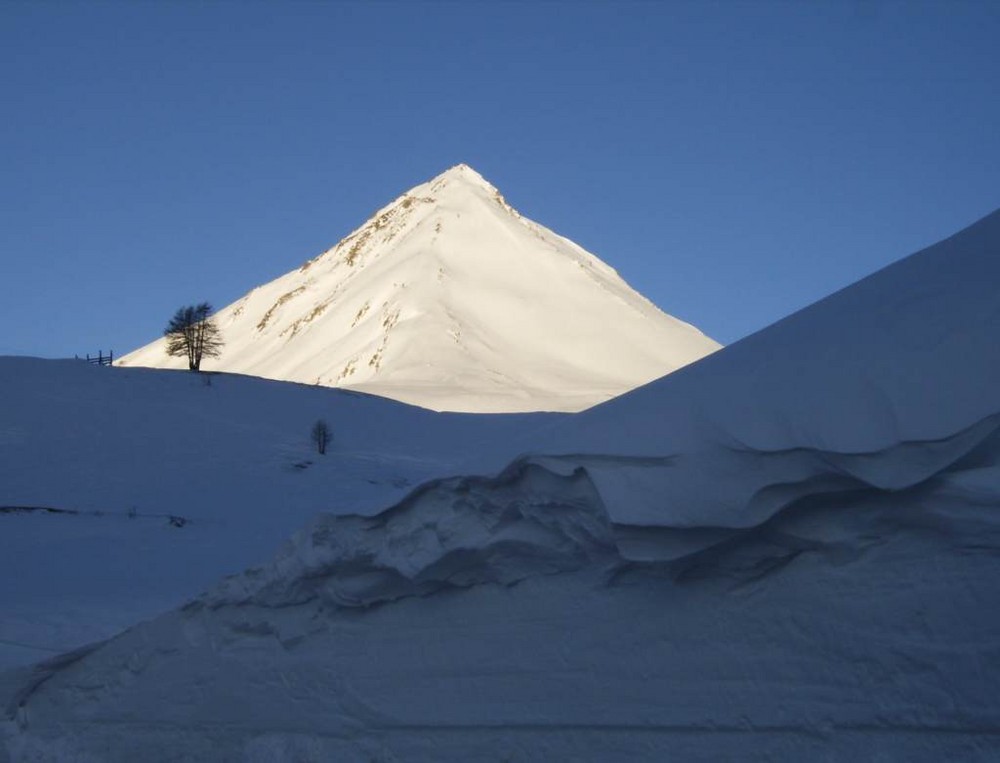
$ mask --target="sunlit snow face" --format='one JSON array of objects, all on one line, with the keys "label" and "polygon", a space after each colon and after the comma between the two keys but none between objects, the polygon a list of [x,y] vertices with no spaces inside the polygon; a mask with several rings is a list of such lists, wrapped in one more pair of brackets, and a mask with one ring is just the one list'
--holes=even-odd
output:
[{"label": "sunlit snow face", "polygon": [[[664,314],[623,282],[612,269],[570,241],[519,215],[497,190],[467,165],[460,165],[398,197],[334,247],[294,271],[256,289],[219,312],[217,319],[224,331],[226,350],[210,368],[325,386],[346,386],[434,409],[489,412],[584,409],[672,371],[717,349],[718,345],[693,328]],[[159,341],[124,357],[122,364],[172,367]]]}]

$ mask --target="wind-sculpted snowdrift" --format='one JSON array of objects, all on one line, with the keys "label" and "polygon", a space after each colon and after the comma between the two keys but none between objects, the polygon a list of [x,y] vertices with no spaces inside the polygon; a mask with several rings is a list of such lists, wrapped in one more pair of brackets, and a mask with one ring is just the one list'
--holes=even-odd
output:
[{"label": "wind-sculpted snowdrift", "polygon": [[1000,292],[1000,214],[663,381],[555,425],[531,441],[529,450],[576,455],[523,455],[495,477],[459,477],[427,483],[388,510],[371,517],[318,517],[268,565],[228,579],[187,606],[93,648],[6,679],[9,700],[5,748],[13,760],[430,760],[799,759],[995,760],[1000,754],[1000,598]]},{"label": "wind-sculpted snowdrift", "polygon": [[[986,473],[971,464],[996,464],[1000,453],[1000,419],[998,415],[942,441],[904,444],[886,453],[849,455],[802,452],[762,455],[762,471],[782,480],[761,485],[748,504],[748,518],[738,523],[702,521],[662,503],[658,508],[664,521],[655,528],[616,523],[617,509],[636,499],[656,502],[680,464],[669,458],[577,456],[520,458],[495,478],[466,477],[437,480],[422,486],[397,505],[374,517],[324,515],[318,518],[287,545],[270,566],[229,578],[192,606],[213,608],[248,605],[282,607],[317,602],[334,607],[368,607],[409,596],[427,596],[445,589],[487,584],[511,585],[529,577],[592,568],[610,574],[638,563],[673,563],[675,571],[713,547],[728,548],[778,531],[790,552],[826,549],[826,529],[844,521],[826,518],[807,531],[817,514],[813,507],[858,501],[889,502],[908,489],[931,494],[943,484],[960,485],[971,470],[981,478]],[[902,526],[922,519],[888,516]],[[967,458],[970,467],[949,468]],[[743,452],[733,459],[749,461],[751,456]],[[995,486],[986,478],[987,496]]]},{"label": "wind-sculpted snowdrift", "polygon": [[995,430],[971,449],[963,432],[952,441],[953,454],[966,453],[966,467],[950,467],[901,492],[805,480],[795,500],[751,528],[683,524],[653,528],[615,524],[601,491],[602,478],[625,472],[648,487],[677,467],[668,461],[576,457],[521,459],[496,478],[456,478],[425,485],[392,509],[374,517],[322,516],[296,536],[269,566],[234,576],[183,608],[93,648],[12,677],[5,745],[12,760],[416,760],[661,759],[668,754],[696,760],[738,754],[741,759],[892,754],[911,760],[989,760],[1000,751],[1000,714],[992,665],[1000,658],[1000,596],[994,582],[1000,569],[1000,473],[995,464],[1000,442]]}]

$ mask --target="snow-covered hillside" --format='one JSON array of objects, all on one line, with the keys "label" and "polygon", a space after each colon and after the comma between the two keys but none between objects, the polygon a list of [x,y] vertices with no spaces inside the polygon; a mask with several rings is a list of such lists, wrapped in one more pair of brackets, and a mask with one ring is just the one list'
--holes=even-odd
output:
[{"label": "snow-covered hillside", "polygon": [[[237,376],[140,369],[108,369],[77,362],[0,357],[0,668],[32,661],[112,635],[131,624],[182,603],[220,578],[267,559],[291,533],[320,511],[374,513],[424,480],[454,471],[469,453],[505,440],[538,421],[558,418],[557,414],[484,415],[442,414],[358,393]],[[334,435],[327,454],[319,457],[309,438],[312,425],[322,417]]]},{"label": "snow-covered hillside", "polygon": [[0,677],[0,696],[9,697],[3,745],[12,760],[584,760],[821,760],[992,761],[1000,757],[1000,587],[1000,237],[999,213],[693,366],[589,411],[506,433],[501,445],[467,449],[470,463],[510,462],[496,476],[440,478],[424,483],[376,515],[314,517],[270,562],[222,581],[187,605],[93,647]]},{"label": "snow-covered hillside", "polygon": [[[583,409],[666,374],[717,349],[719,345],[693,327],[667,315],[628,286],[610,267],[572,242],[519,215],[497,190],[467,165],[459,165],[398,197],[337,245],[296,270],[254,290],[218,313],[217,321],[226,343],[222,356],[204,367],[277,379],[361,390],[437,410],[486,412]],[[122,358],[120,365],[182,368],[185,362],[166,356],[162,338]]]}]

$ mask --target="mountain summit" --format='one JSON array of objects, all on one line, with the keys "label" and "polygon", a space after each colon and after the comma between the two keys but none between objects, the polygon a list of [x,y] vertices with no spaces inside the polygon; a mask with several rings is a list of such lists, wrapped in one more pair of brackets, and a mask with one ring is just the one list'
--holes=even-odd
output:
[{"label": "mountain summit", "polygon": [[[283,380],[355,389],[438,410],[485,412],[584,409],[673,371],[716,350],[719,345],[692,326],[667,315],[627,285],[612,268],[571,241],[518,214],[489,182],[467,165],[460,164],[397,198],[331,249],[222,309],[215,318],[226,342],[222,356],[210,368]],[[162,338],[121,358],[120,365],[181,368],[185,364],[166,355]]]}]

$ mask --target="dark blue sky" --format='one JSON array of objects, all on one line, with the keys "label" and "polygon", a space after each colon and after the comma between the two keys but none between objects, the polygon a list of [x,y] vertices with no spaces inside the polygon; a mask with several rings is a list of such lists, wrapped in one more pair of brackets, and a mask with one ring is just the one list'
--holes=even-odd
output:
[{"label": "dark blue sky", "polygon": [[900,257],[958,230],[1000,205],[1000,3],[992,2],[736,2],[549,3],[68,3],[0,3],[0,259],[0,353],[64,356],[112,348],[121,354],[158,336],[176,306],[206,300],[222,306],[332,245],[394,196],[459,162],[469,163],[500,189],[517,209],[598,254],[658,305],[727,344]]}]

